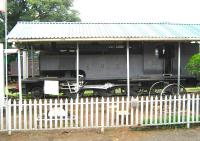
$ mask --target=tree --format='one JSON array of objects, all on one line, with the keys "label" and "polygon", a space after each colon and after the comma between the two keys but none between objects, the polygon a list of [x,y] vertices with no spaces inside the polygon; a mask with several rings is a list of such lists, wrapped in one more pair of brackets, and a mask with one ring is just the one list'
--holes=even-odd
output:
[{"label": "tree", "polygon": [[199,77],[200,79],[200,53],[193,55],[190,59],[186,66],[186,68],[190,73],[195,75]]},{"label": "tree", "polygon": [[[79,15],[78,11],[72,9],[73,4],[73,0],[7,0],[8,2],[8,31],[10,31],[18,21],[47,21],[45,22],[52,21],[60,22],[63,21],[67,21],[71,22],[80,21],[80,18],[77,16]],[[2,12],[0,15],[0,38],[3,42],[4,32],[4,16]]]}]

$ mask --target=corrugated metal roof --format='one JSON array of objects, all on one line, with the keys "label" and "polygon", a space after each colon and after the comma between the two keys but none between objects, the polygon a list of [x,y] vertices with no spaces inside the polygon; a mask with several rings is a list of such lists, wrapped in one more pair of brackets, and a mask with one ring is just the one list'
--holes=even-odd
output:
[{"label": "corrugated metal roof", "polygon": [[68,40],[73,41],[77,41],[82,40],[80,41],[99,40],[200,40],[200,24],[184,24],[162,23],[93,23],[71,22],[18,22],[9,34],[8,37],[8,41],[12,42],[13,41],[17,42],[30,41],[50,41],[54,40],[61,41],[66,41]]}]

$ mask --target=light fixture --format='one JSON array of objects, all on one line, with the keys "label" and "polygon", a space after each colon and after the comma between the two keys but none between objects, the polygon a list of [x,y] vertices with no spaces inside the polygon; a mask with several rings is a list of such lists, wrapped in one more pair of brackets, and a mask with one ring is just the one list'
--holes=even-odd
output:
[{"label": "light fixture", "polygon": [[158,57],[159,56],[159,52],[158,48],[155,48],[155,56]]}]

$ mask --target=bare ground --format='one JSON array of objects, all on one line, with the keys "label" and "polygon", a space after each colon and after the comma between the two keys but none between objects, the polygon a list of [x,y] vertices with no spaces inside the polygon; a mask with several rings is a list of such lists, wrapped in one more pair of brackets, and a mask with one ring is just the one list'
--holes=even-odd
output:
[{"label": "bare ground", "polygon": [[134,131],[129,128],[122,128],[106,129],[104,133],[101,133],[99,129],[81,130],[65,130],[43,131],[39,131],[17,132],[12,132],[12,135],[8,136],[7,132],[0,133],[0,141],[200,141],[200,127],[195,127],[197,128],[185,129],[150,129],[143,131]]}]

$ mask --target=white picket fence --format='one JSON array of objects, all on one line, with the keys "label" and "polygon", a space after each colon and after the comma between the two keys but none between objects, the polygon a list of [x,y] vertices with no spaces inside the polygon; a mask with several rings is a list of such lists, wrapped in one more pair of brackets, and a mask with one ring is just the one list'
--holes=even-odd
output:
[{"label": "white picket fence", "polygon": [[189,128],[190,123],[196,123],[200,122],[199,109],[199,94],[186,94],[188,95],[170,96],[158,96],[126,97],[87,98],[67,99],[56,99],[24,100],[20,101],[12,100],[8,100],[7,105],[0,108],[0,131],[34,130],[68,129],[81,128],[97,128],[120,127],[128,127],[149,126],[158,125],[181,124],[187,124]]}]

